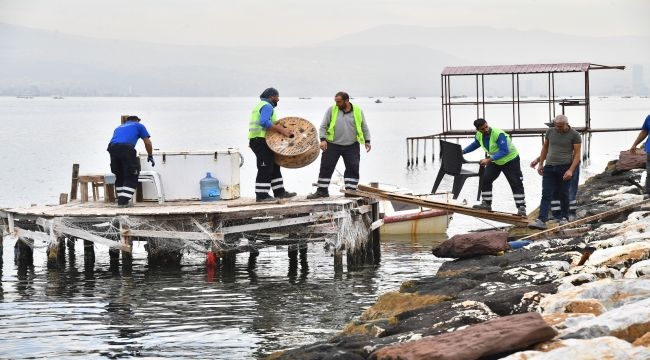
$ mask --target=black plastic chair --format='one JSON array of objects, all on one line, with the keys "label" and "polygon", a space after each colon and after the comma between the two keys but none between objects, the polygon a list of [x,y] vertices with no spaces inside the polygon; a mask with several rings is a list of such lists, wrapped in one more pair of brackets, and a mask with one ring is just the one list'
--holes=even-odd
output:
[{"label": "black plastic chair", "polygon": [[481,184],[484,166],[480,166],[478,172],[471,171],[463,169],[461,165],[468,163],[479,163],[477,162],[471,162],[464,159],[461,146],[460,145],[442,140],[440,140],[441,154],[441,166],[431,192],[432,194],[436,192],[445,174],[450,175],[454,177],[453,187],[452,191],[453,195],[453,199],[457,199],[462,188],[467,178],[478,176],[479,178],[479,186],[477,196],[477,200],[480,200],[481,190]]}]

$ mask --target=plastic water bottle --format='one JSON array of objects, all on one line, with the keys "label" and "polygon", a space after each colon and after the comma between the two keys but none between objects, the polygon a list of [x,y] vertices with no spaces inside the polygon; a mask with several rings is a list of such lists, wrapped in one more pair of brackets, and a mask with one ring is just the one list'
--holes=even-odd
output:
[{"label": "plastic water bottle", "polygon": [[212,177],[211,173],[208,171],[206,177],[200,180],[201,201],[215,201],[220,199],[220,192],[219,183],[218,179]]}]

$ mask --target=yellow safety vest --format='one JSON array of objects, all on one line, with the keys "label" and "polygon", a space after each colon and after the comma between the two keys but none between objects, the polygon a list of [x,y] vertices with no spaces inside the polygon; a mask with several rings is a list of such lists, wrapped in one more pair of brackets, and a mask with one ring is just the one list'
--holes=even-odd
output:
[{"label": "yellow safety vest", "polygon": [[[266,137],[266,131],[260,124],[260,112],[262,107],[269,104],[268,102],[261,100],[254,108],[252,111],[249,124],[249,128],[248,139],[260,137]],[[273,107],[273,112],[270,119],[273,124],[277,122],[275,110]]]},{"label": "yellow safety vest", "polygon": [[497,140],[500,134],[504,134],[507,140],[507,142],[509,153],[505,156],[497,160],[493,160],[495,164],[499,165],[503,165],[518,156],[518,151],[512,143],[510,136],[502,130],[497,128],[492,127],[490,137],[489,143],[489,147],[486,147],[483,143],[483,134],[478,130],[475,137],[478,142],[485,151],[491,156],[495,154],[500,150],[497,144]]},{"label": "yellow safety vest", "polygon": [[[353,106],[353,113],[357,135],[357,140],[360,144],[364,144],[365,140],[362,129],[361,125],[362,121],[362,116],[361,109],[357,106]],[[331,116],[329,126],[326,135],[326,139],[331,142],[334,140],[335,130],[335,126],[338,116],[339,109],[335,104],[331,111]]]}]

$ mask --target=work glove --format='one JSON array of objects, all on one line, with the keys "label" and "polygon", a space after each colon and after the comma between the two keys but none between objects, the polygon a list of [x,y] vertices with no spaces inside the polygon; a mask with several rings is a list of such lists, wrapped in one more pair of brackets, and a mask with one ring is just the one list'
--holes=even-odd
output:
[{"label": "work glove", "polygon": [[155,165],[155,164],[154,160],[153,155],[148,155],[147,160],[147,162],[150,162],[152,167],[156,166]]}]

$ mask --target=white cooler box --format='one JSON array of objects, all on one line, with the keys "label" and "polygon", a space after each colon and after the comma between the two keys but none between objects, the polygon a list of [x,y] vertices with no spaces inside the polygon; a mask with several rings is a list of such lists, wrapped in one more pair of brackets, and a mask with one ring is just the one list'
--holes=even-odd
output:
[{"label": "white cooler box", "polygon": [[[240,197],[240,167],[243,163],[239,150],[234,148],[229,148],[224,150],[208,151],[178,151],[174,152],[154,151],[155,167],[148,162],[146,153],[139,154],[142,171],[154,171],[159,173],[162,186],[162,190],[165,201],[182,200],[200,200],[200,180],[205,177],[208,172],[219,180],[220,194],[220,199],[235,199]],[[142,186],[143,200],[157,200],[158,198],[154,182],[143,181]]]}]

